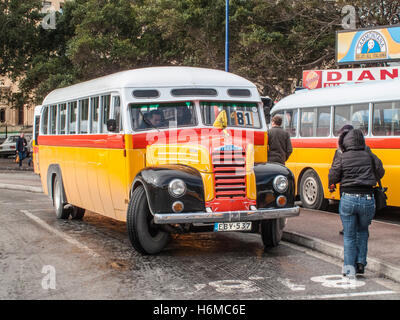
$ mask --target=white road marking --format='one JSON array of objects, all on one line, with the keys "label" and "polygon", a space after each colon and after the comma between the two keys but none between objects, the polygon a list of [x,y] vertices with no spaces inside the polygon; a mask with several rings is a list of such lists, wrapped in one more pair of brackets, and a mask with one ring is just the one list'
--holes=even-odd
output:
[{"label": "white road marking", "polygon": [[392,294],[396,294],[399,292],[391,291],[373,291],[371,292],[365,292],[345,293],[335,294],[317,295],[313,295],[297,297],[297,296],[293,298],[296,299],[305,299],[309,300],[314,299],[322,299],[343,298],[348,298],[355,297],[368,296],[385,295]]},{"label": "white road marking", "polygon": [[47,230],[60,237],[66,241],[84,251],[93,257],[100,257],[100,255],[88,247],[80,243],[80,242],[61,231],[58,230],[52,227],[44,221],[33,214],[27,210],[19,210],[23,213],[29,218]]},{"label": "white road marking", "polygon": [[278,278],[277,277],[277,281],[281,283],[290,289],[290,290],[295,291],[304,291],[306,289],[304,285],[299,285],[291,282],[291,280],[287,278],[286,279]]},{"label": "white road marking", "polygon": [[248,293],[258,291],[260,290],[253,282],[244,280],[220,280],[222,281],[218,281],[210,282],[209,285],[215,288],[216,291],[223,293]]},{"label": "white road marking", "polygon": [[350,289],[354,289],[358,287],[364,286],[366,283],[363,281],[357,280],[356,278],[344,277],[341,275],[325,275],[323,276],[312,277],[310,281],[321,283],[322,286],[330,288]]}]

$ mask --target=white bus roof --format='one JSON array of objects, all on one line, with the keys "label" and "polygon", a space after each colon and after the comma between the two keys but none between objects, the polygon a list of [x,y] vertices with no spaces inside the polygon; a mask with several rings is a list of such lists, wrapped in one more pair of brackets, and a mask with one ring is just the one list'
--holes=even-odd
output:
[{"label": "white bus roof", "polygon": [[[231,88],[246,88],[251,90],[252,94],[252,100],[260,100],[257,90],[256,86],[251,82],[237,75],[219,70],[202,68],[186,67],[175,67],[155,67],[129,70],[116,73],[63,88],[54,90],[47,95],[43,101],[43,105],[51,104],[97,94],[101,92],[108,92],[123,88],[147,88],[151,89],[164,88],[183,88],[187,87],[208,88],[222,87]],[[254,92],[257,92],[255,97]]]},{"label": "white bus roof", "polygon": [[327,88],[310,90],[306,89],[299,91],[284,98],[273,106],[273,112],[279,109],[288,109],[302,107],[309,107],[328,106],[376,102],[393,101],[400,100],[400,79],[393,80],[377,81],[367,83],[349,84],[344,84],[340,86]]},{"label": "white bus roof", "polygon": [[35,105],[34,111],[34,115],[36,116],[41,114],[42,105],[37,105],[36,107]]}]

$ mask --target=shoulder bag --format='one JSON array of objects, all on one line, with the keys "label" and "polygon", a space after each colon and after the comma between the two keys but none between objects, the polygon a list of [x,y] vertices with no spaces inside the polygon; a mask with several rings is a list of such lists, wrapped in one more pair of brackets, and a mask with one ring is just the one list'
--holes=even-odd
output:
[{"label": "shoulder bag", "polygon": [[386,192],[388,188],[386,187],[382,187],[381,180],[380,180],[376,171],[375,161],[372,155],[370,155],[372,162],[373,169],[375,177],[378,183],[378,186],[375,186],[373,189],[376,206],[376,211],[378,211],[386,207],[387,207],[387,197]]}]

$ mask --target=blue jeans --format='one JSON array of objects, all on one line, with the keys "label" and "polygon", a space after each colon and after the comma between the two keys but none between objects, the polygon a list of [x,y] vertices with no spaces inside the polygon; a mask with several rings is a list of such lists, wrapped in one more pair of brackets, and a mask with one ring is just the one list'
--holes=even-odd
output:
[{"label": "blue jeans", "polygon": [[369,232],[368,229],[375,214],[375,201],[373,195],[352,195],[343,193],[340,200],[339,210],[344,232],[344,273],[352,272],[352,267],[355,267],[356,263],[367,264],[367,256]]},{"label": "blue jeans", "polygon": [[22,159],[23,161],[26,157],[26,152],[24,152],[18,151],[19,161],[19,167],[23,166],[22,165]]}]

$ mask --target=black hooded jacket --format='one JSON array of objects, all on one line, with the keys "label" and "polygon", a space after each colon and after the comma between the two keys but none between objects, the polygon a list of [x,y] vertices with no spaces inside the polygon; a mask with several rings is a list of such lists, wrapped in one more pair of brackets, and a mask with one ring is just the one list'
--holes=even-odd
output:
[{"label": "black hooded jacket", "polygon": [[[342,141],[339,141],[342,152],[336,152],[332,165],[329,171],[329,185],[340,183],[340,192],[353,193],[372,194],[373,190],[372,189],[377,183],[377,179],[375,176],[375,171],[380,179],[384,176],[385,171],[382,164],[381,160],[375,155],[371,151],[365,144],[365,140],[361,131],[356,129],[347,133]],[[372,168],[372,156],[375,163],[375,170]]]}]

